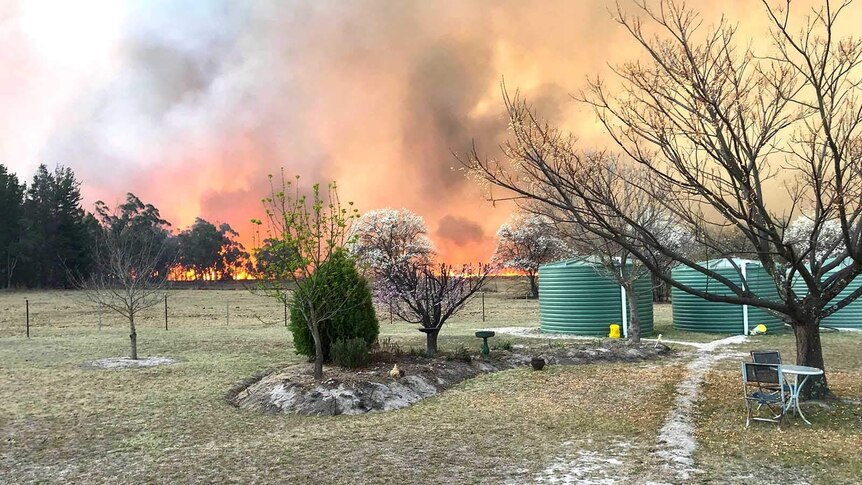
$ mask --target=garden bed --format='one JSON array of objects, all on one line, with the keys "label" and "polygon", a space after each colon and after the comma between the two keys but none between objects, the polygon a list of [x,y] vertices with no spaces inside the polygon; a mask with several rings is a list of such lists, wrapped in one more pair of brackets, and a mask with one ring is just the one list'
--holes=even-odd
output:
[{"label": "garden bed", "polygon": [[[227,399],[233,406],[266,412],[308,415],[326,415],[357,414],[386,411],[403,408],[480,374],[496,372],[530,365],[530,360],[535,356],[543,357],[549,365],[573,365],[603,362],[631,362],[655,359],[670,353],[669,347],[651,342],[635,344],[619,340],[597,340],[588,342],[548,346],[516,346],[509,350],[495,350],[488,359],[468,354],[442,354],[433,358],[407,353],[377,352],[368,366],[356,370],[326,367],[323,381],[313,379],[311,364],[300,364],[264,372],[236,386],[228,392]],[[390,372],[396,364],[403,373],[402,377],[392,378]]]}]

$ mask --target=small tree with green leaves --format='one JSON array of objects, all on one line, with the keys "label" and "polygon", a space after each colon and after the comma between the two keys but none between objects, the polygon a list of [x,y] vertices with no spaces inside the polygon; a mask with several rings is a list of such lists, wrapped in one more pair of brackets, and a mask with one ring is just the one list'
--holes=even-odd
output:
[{"label": "small tree with green leaves", "polygon": [[[322,325],[345,307],[349,296],[357,288],[326,285],[325,278],[314,278],[315,273],[335,256],[347,242],[351,222],[358,217],[358,212],[350,201],[345,208],[338,197],[336,184],[332,182],[322,191],[319,184],[314,184],[309,195],[303,194],[300,188],[298,175],[295,181],[287,180],[282,172],[280,181],[270,176],[271,195],[263,200],[266,215],[264,220],[252,219],[252,223],[265,227],[268,261],[266,265],[259,266],[257,289],[266,295],[273,297],[285,304],[294,304],[306,323],[314,341],[314,375],[316,379],[322,378],[324,357]],[[322,302],[341,301],[340,305],[326,305]],[[293,287],[292,291],[286,291],[286,283]],[[261,251],[259,246],[254,253]]]}]

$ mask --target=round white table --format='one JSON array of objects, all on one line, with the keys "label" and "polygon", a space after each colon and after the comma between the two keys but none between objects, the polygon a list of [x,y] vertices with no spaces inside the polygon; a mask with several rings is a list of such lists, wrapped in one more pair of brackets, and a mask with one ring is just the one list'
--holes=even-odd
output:
[{"label": "round white table", "polygon": [[806,424],[811,425],[802,412],[799,403],[799,396],[801,391],[809,377],[821,375],[825,372],[821,369],[807,366],[791,365],[781,364],[779,367],[790,389],[790,399],[787,403],[786,411],[793,408]]}]

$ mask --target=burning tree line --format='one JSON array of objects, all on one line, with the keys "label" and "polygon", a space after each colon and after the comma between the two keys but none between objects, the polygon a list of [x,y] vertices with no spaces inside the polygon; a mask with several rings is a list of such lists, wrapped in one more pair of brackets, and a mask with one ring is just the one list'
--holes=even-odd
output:
[{"label": "burning tree line", "polygon": [[151,263],[155,273],[177,279],[202,279],[229,280],[248,272],[249,255],[237,240],[238,234],[227,224],[216,225],[199,218],[188,228],[174,233],[170,223],[161,217],[158,209],[129,192],[124,203],[113,209],[100,201],[90,213],[83,208],[79,182],[71,169],[57,166],[52,172],[42,164],[29,184],[20,183],[18,177],[0,164],[0,287],[64,288],[74,286],[74,280],[88,277],[99,265],[98,258],[107,233],[118,234],[152,248],[158,255],[158,260]]}]

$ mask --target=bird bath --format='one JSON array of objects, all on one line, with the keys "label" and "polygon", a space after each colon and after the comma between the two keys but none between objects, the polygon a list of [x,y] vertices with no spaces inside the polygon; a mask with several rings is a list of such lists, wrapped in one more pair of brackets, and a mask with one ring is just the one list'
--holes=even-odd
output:
[{"label": "bird bath", "polygon": [[490,351],[488,344],[487,339],[495,336],[495,331],[475,331],[475,336],[483,339],[482,353],[485,358],[489,357]]}]

